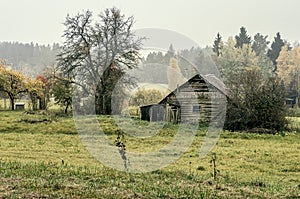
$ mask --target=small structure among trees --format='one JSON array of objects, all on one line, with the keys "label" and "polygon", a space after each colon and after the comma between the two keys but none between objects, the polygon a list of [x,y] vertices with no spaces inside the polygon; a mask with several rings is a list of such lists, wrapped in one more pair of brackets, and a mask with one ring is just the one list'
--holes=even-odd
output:
[{"label": "small structure among trees", "polygon": [[4,92],[8,97],[10,101],[12,111],[13,110],[15,109],[15,101],[17,97],[23,93],[26,93],[27,91],[26,85],[24,79],[25,81],[25,76],[22,74],[8,68],[3,64],[5,63],[0,63],[0,90]]},{"label": "small structure among trees", "polygon": [[224,107],[226,102],[226,98],[225,89],[220,83],[217,78],[209,78],[209,76],[202,76],[197,74],[171,92],[157,104],[148,105],[140,107],[141,109],[141,119],[151,121],[165,121],[173,123],[207,123],[217,118],[220,112],[225,110]]},{"label": "small structure among trees", "polygon": [[46,82],[41,80],[41,76],[35,79],[32,79],[26,76],[22,73],[15,70],[10,69],[9,67],[5,65],[5,62],[0,60],[0,91],[4,99],[9,98],[11,110],[15,110],[16,106],[16,101],[22,97],[28,95],[31,101],[32,105],[32,110],[36,110],[39,103],[39,109],[46,109],[46,97],[47,91],[46,86]]}]

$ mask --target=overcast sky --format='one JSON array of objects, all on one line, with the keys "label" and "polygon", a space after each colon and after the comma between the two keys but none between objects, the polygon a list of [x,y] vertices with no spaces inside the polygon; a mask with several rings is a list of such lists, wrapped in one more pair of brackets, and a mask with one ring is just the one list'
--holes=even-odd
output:
[{"label": "overcast sky", "polygon": [[62,24],[67,14],[73,15],[81,11],[89,9],[95,14],[113,6],[120,8],[123,13],[127,16],[133,15],[136,21],[135,28],[161,28],[175,31],[184,35],[195,41],[203,48],[207,45],[211,45],[218,31],[226,41],[229,36],[233,36],[237,34],[241,26],[245,26],[251,36],[258,32],[268,36],[271,41],[277,32],[281,32],[282,38],[292,43],[296,41],[300,41],[299,12],[300,4],[300,0],[251,0],[247,1],[241,0],[152,0],[46,0],[0,0],[0,5],[1,9],[0,16],[0,41],[11,41],[30,42],[46,44],[51,44],[54,42],[62,42],[61,38],[64,28]]}]

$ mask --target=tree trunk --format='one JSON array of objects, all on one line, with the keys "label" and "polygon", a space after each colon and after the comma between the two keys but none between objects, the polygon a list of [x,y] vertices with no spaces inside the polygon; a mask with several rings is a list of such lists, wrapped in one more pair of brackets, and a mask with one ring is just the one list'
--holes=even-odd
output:
[{"label": "tree trunk", "polygon": [[32,108],[33,111],[36,111],[37,109],[37,96],[34,94],[29,95],[31,96]]},{"label": "tree trunk", "polygon": [[111,113],[111,95],[112,91],[109,88],[107,80],[102,79],[102,81],[98,83],[96,90],[95,97],[95,110],[96,114],[105,115],[110,115]]},{"label": "tree trunk", "polygon": [[100,89],[96,92],[95,97],[95,108],[96,114],[105,115],[110,115],[112,111],[111,108],[111,96],[110,92],[107,96],[107,92],[106,94],[103,89]]},{"label": "tree trunk", "polygon": [[112,63],[103,73],[101,79],[97,85],[96,89],[95,98],[95,106],[96,114],[106,115],[110,115],[112,113],[112,109],[111,104],[112,94],[114,90],[116,85],[124,73],[123,71]]},{"label": "tree trunk", "polygon": [[10,95],[9,95],[11,106],[11,110],[14,111],[15,110],[15,106],[14,97]]},{"label": "tree trunk", "polygon": [[64,113],[67,114],[68,112],[69,103],[68,102],[65,108]]},{"label": "tree trunk", "polygon": [[95,113],[98,115],[102,113],[103,106],[102,103],[102,99],[101,101],[102,96],[100,95],[101,89],[100,91],[101,85],[100,85],[101,83],[99,82],[96,89],[95,96]]},{"label": "tree trunk", "polygon": [[42,98],[39,98],[39,109],[42,110],[46,110],[46,99],[44,97],[40,97]]}]

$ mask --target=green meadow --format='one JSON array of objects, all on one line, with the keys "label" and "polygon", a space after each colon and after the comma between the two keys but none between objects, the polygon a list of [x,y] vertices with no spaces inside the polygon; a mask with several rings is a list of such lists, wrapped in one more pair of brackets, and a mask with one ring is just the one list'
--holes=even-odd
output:
[{"label": "green meadow", "polygon": [[[275,135],[223,131],[214,149],[205,158],[199,158],[199,151],[206,132],[206,128],[200,128],[197,132],[192,145],[178,160],[163,168],[155,171],[144,173],[134,173],[118,171],[103,165],[92,156],[84,146],[78,134],[72,116],[62,116],[53,112],[38,112],[34,114],[28,114],[22,111],[0,111],[0,198],[300,198],[300,133],[297,131],[300,121],[297,117],[290,117],[292,132],[279,132]],[[126,143],[126,150],[145,152],[155,150],[163,146],[173,138],[177,129],[176,125],[168,125],[153,137],[145,138],[136,138],[125,135]],[[98,120],[104,131],[112,142],[117,139],[116,128],[113,116],[98,116]],[[123,126],[130,131],[130,126],[125,120]],[[131,129],[136,134],[143,131],[138,129]],[[148,125],[144,122],[140,122],[141,127]]]}]

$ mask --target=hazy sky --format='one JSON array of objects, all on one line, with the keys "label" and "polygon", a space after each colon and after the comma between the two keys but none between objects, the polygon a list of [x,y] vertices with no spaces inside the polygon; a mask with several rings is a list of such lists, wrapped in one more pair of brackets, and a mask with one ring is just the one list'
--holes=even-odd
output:
[{"label": "hazy sky", "polygon": [[172,30],[185,35],[196,42],[201,46],[211,45],[218,31],[222,35],[224,40],[227,40],[228,36],[233,36],[237,34],[241,26],[245,26],[252,37],[255,33],[259,32],[265,35],[269,35],[269,40],[272,40],[276,33],[280,31],[282,38],[291,42],[300,41],[299,12],[300,4],[300,0],[250,0],[246,1],[242,0],[184,0],[114,0],[0,0],[0,22],[1,26],[0,33],[0,41],[13,41],[41,43],[45,44],[62,41],[61,36],[65,27],[62,24],[67,14],[75,14],[80,11],[89,9],[98,14],[104,9],[114,6],[118,7],[127,16],[134,15],[136,21],[135,28],[160,28]]}]

